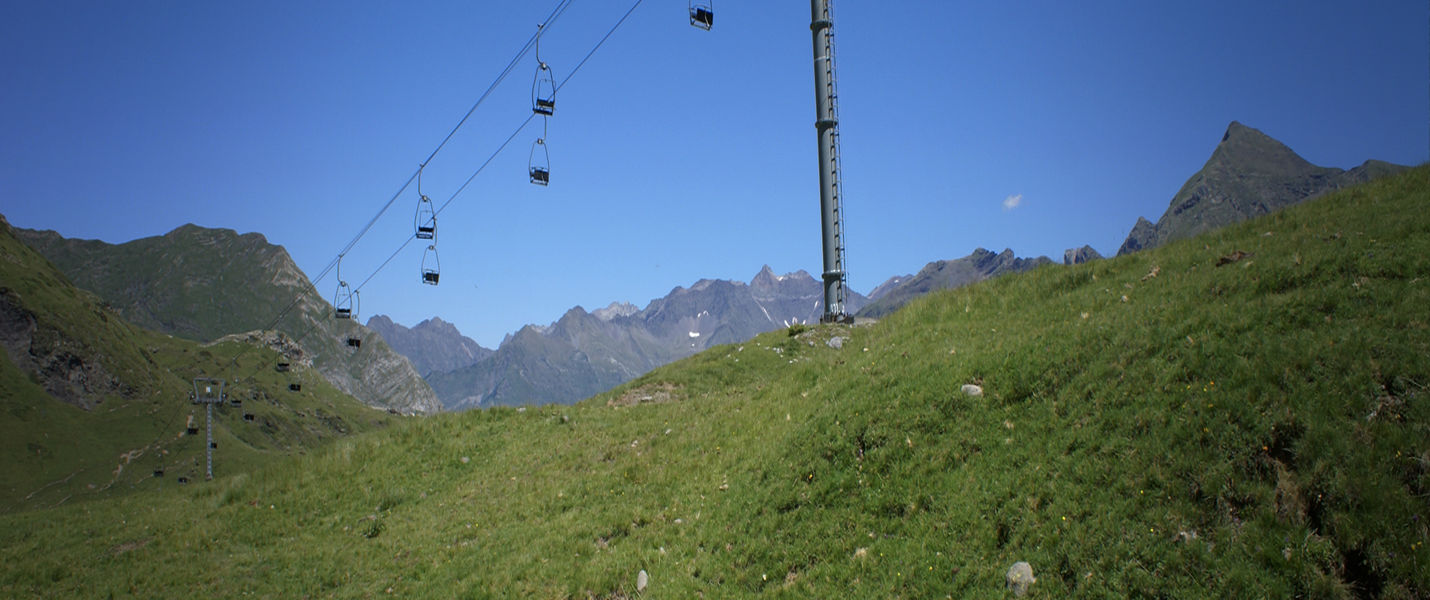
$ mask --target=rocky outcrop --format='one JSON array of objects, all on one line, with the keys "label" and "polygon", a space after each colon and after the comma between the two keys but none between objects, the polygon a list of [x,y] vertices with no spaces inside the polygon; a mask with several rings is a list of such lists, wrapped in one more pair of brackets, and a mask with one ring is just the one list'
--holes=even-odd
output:
[{"label": "rocky outcrop", "polygon": [[51,328],[42,325],[35,315],[23,306],[12,289],[0,288],[0,343],[10,362],[41,385],[47,394],[60,401],[88,410],[103,402],[106,396],[113,394],[128,394],[130,390],[109,372],[100,361],[95,350]]}]

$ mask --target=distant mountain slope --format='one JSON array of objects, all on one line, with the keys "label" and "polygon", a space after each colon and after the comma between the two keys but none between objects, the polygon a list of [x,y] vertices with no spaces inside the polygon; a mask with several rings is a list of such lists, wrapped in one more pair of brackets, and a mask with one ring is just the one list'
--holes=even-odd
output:
[{"label": "distant mountain slope", "polygon": [[1371,160],[1349,171],[1313,165],[1302,158],[1285,145],[1258,130],[1233,121],[1205,165],[1185,183],[1172,200],[1168,209],[1155,224],[1140,217],[1118,251],[1118,255],[1154,247],[1272,212],[1337,189],[1403,171],[1407,167]]},{"label": "distant mountain slope", "polygon": [[425,376],[431,373],[450,371],[469,366],[490,356],[494,351],[481,346],[473,340],[461,334],[455,326],[436,317],[423,321],[411,328],[396,323],[384,315],[376,315],[368,320],[366,326],[376,332],[397,352],[408,358],[417,372]]},{"label": "distant mountain slope", "polygon": [[901,279],[895,283],[885,282],[877,300],[864,307],[858,314],[867,317],[879,317],[891,313],[917,297],[939,290],[956,288],[1007,273],[1026,271],[1045,264],[1054,264],[1047,257],[1029,258],[1017,258],[1009,248],[998,254],[983,248],[978,248],[968,256],[959,259],[930,262],[916,275]]},{"label": "distant mountain slope", "polygon": [[[203,435],[187,435],[187,428],[202,426],[203,411],[187,399],[194,376],[230,379],[229,401],[215,411],[216,474],[239,473],[273,457],[312,448],[330,437],[367,430],[393,421],[389,414],[368,409],[317,377],[298,356],[285,374],[272,370],[278,355],[266,348],[254,349],[247,340],[204,345],[134,327],[92,293],[78,289],[52,264],[16,238],[13,229],[0,216],[0,512],[47,507],[68,502],[173,484],[183,475],[195,481],[202,476]],[[302,386],[298,392],[287,388],[291,382]],[[282,340],[264,340],[280,347]]]},{"label": "distant mountain slope", "polygon": [[[679,287],[640,310],[621,302],[592,312],[576,306],[549,326],[528,325],[504,341],[491,357],[456,371],[428,373],[428,381],[449,410],[504,405],[576,402],[667,363],[715,345],[744,341],[760,333],[798,323],[817,322],[823,313],[821,284],[803,270],[778,276],[766,265],[749,283],[704,279],[687,288]],[[868,303],[863,296],[852,292],[847,303],[854,311]]]},{"label": "distant mountain slope", "polygon": [[871,303],[880,299],[887,293],[906,281],[914,277],[911,273],[905,275],[893,276],[877,286],[868,294],[868,299]]},{"label": "distant mountain slope", "polygon": [[[142,326],[197,341],[210,341],[225,335],[267,328],[274,317],[297,298],[297,303],[276,328],[298,339],[313,358],[316,369],[341,390],[370,405],[414,414],[441,410],[440,402],[406,359],[390,349],[381,337],[354,321],[332,319],[332,308],[281,246],[271,245],[260,233],[239,234],[229,229],[210,229],[189,224],[165,234],[115,245],[99,241],[66,239],[51,231],[15,230],[18,237],[55,263],[77,285],[98,295],[127,318]],[[348,346],[348,338],[363,340],[359,349]]]}]

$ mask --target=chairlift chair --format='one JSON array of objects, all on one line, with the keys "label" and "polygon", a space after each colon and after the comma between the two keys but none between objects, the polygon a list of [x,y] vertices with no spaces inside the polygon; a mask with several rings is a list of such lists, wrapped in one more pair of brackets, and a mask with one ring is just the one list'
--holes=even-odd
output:
[{"label": "chairlift chair", "polygon": [[549,150],[543,138],[538,138],[533,144],[529,157],[529,174],[530,182],[537,185],[545,186],[549,185],[549,169],[550,161]]},{"label": "chairlift chair", "polygon": [[340,280],[334,301],[335,313],[335,318],[342,319],[350,319],[354,318],[354,312],[353,308],[354,298],[352,291],[347,282]]},{"label": "chairlift chair", "polygon": [[341,254],[335,270],[337,275],[338,285],[333,304],[335,319],[355,319],[358,312],[356,305],[358,301],[357,294],[341,276]]},{"label": "chairlift chair", "polygon": [[250,422],[255,420],[255,415],[252,413],[244,413],[243,417],[244,421],[250,421]]},{"label": "chairlift chair", "polygon": [[276,364],[275,369],[278,372],[286,372],[290,370],[291,364],[287,362],[280,362]]},{"label": "chairlift chair", "polygon": [[706,31],[712,30],[713,22],[713,0],[691,0],[689,4],[689,16],[691,25]]},{"label": "chairlift chair", "polygon": [[422,283],[435,286],[438,285],[440,273],[440,264],[437,252],[435,245],[429,245],[424,255],[421,267]]},{"label": "chairlift chair", "polygon": [[538,115],[547,116],[553,116],[556,87],[553,74],[549,65],[540,58],[539,46],[542,26],[538,25],[539,30],[537,36],[535,53],[538,64],[538,69],[534,77],[532,88],[533,112]]},{"label": "chairlift chair", "polygon": [[187,484],[189,481],[188,477],[184,476],[181,476],[177,478],[177,483],[181,484]]},{"label": "chairlift chair", "polygon": [[291,383],[288,387],[289,390],[294,392],[301,391],[302,386],[298,383]]},{"label": "chairlift chair", "polygon": [[415,226],[415,235],[416,239],[430,240],[435,238],[436,224],[435,220],[436,216],[431,199],[421,191],[421,179],[425,164],[419,167],[418,180],[419,204],[414,218]]},{"label": "chairlift chair", "polygon": [[346,342],[349,347],[356,348],[360,348],[362,341],[359,337],[348,337]]},{"label": "chairlift chair", "polygon": [[427,196],[423,195],[419,202],[419,207],[416,216],[416,230],[415,237],[419,239],[428,240],[434,239],[436,230],[435,213],[433,209],[431,200]]},{"label": "chairlift chair", "polygon": [[156,479],[164,476],[164,468],[157,468],[153,470],[153,475]]},{"label": "chairlift chair", "polygon": [[189,427],[185,430],[187,435],[198,435],[199,431],[198,427]]},{"label": "chairlift chair", "polygon": [[538,115],[547,116],[552,116],[554,112],[555,83],[549,66],[542,62],[537,73],[533,86],[533,112]]}]

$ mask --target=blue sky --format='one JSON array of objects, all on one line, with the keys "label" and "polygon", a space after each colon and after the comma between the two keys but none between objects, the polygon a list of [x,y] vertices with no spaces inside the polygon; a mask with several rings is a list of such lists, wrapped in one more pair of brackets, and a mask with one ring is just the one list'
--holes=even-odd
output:
[{"label": "blue sky", "polygon": [[[864,293],[890,276],[915,272],[928,261],[961,257],[979,247],[1060,258],[1064,249],[1087,244],[1113,254],[1138,216],[1157,219],[1182,183],[1202,165],[1232,119],[1259,128],[1318,165],[1350,168],[1371,157],[1409,165],[1430,160],[1430,10],[1422,0],[1371,2],[1000,2],[843,0],[835,5],[850,284]],[[263,233],[315,276],[403,185],[530,36],[557,2],[140,2],[5,2],[0,10],[0,209],[14,225],[118,243],[164,233],[185,223]],[[437,314],[488,347],[525,323],[549,323],[574,304],[593,309],[620,300],[640,305],[702,278],[750,279],[766,263],[779,272],[821,269],[808,3],[716,0],[713,32],[688,26],[685,1],[646,0],[559,94],[550,127],[551,187],[527,183],[528,152],[540,126],[528,127],[460,195],[451,195],[528,116],[535,61],[529,54],[424,170],[423,191],[448,209],[439,217],[440,287],[419,284],[423,245],[412,243],[362,289],[362,319],[381,312],[408,326]],[[632,4],[630,0],[576,0],[543,37],[542,56],[562,79]],[[417,190],[410,186],[342,262],[342,276],[354,284],[368,278],[411,233]],[[331,275],[316,284],[329,297],[337,285]]]}]

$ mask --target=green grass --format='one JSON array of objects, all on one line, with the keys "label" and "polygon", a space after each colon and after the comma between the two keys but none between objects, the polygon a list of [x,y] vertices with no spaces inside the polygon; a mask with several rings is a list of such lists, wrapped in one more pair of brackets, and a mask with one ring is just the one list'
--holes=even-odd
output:
[{"label": "green grass", "polygon": [[[634,598],[637,570],[651,573],[646,598],[737,597],[1003,598],[1003,574],[1015,561],[1027,560],[1038,578],[1030,597],[1317,598],[1430,596],[1430,357],[1430,168],[1424,167],[1264,218],[1144,253],[1071,267],[1051,266],[924,298],[873,325],[774,332],[677,362],[576,406],[445,414],[338,441],[319,450],[204,484],[0,516],[0,595],[16,597],[297,597]],[[965,383],[981,383],[983,396],[962,395]],[[1222,266],[1216,262],[1238,250],[1250,256]],[[847,338],[839,351],[824,343],[835,335]]]}]

